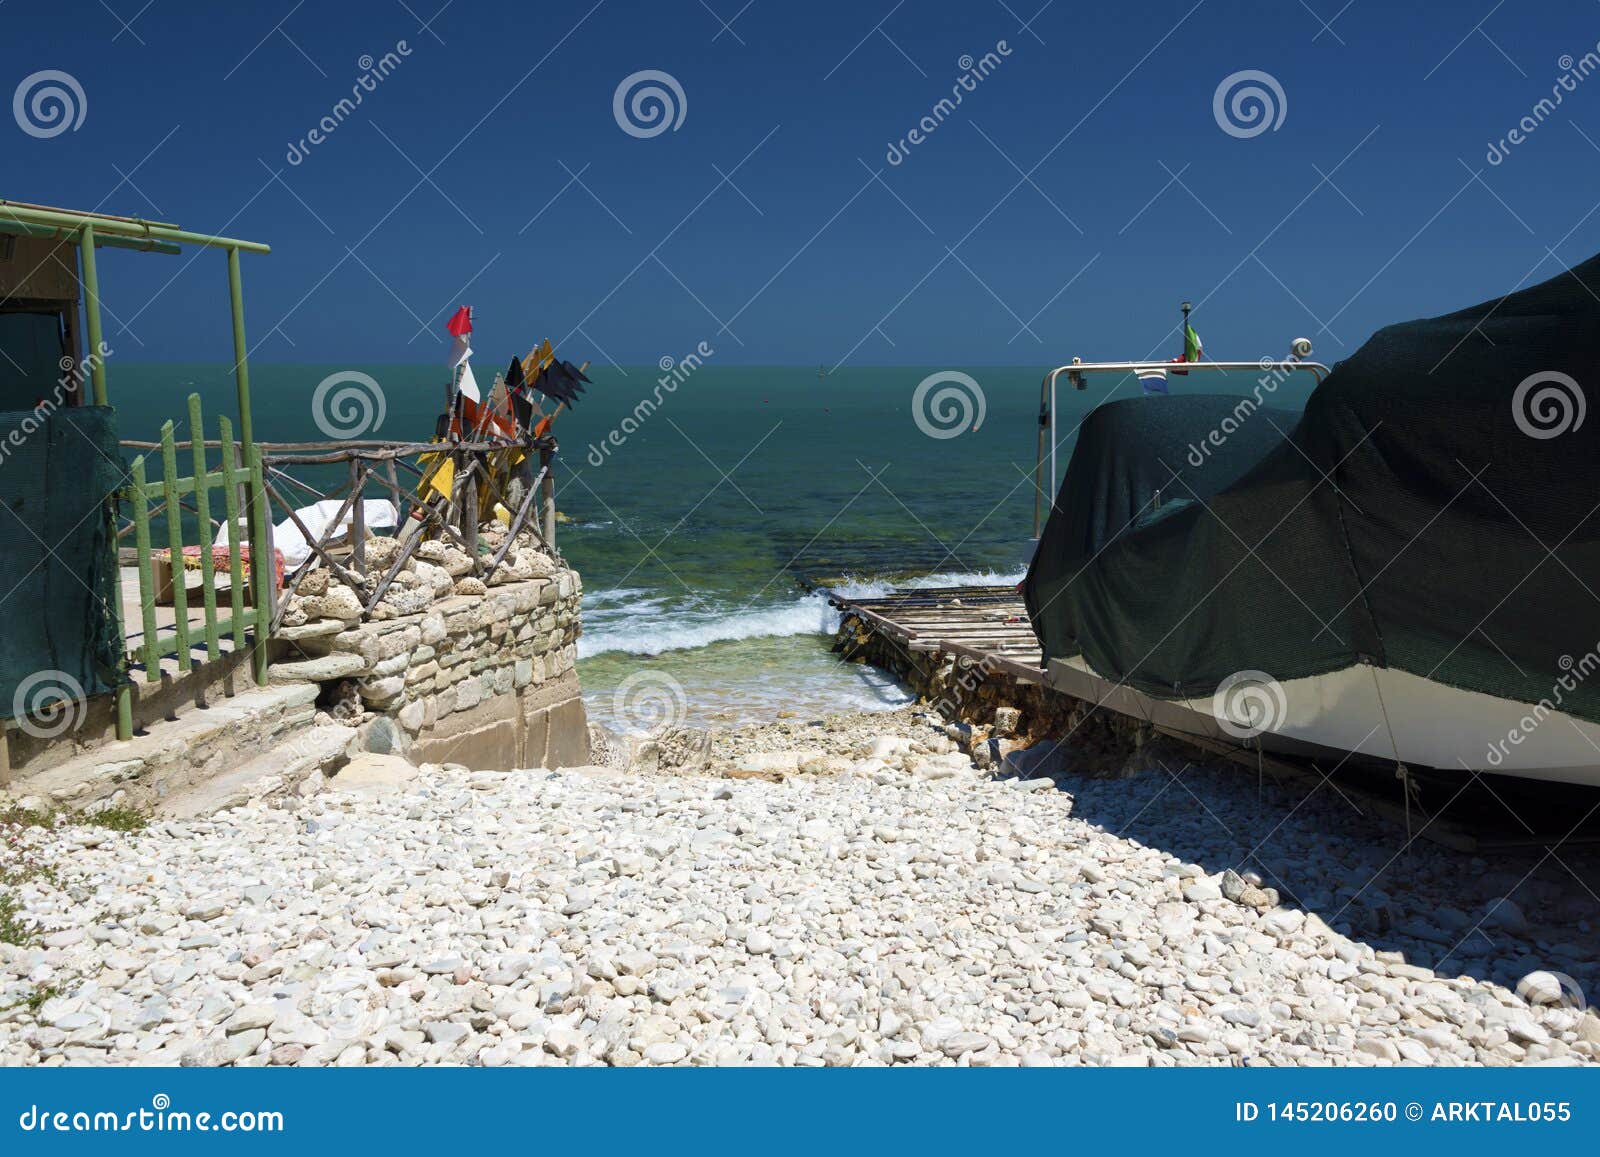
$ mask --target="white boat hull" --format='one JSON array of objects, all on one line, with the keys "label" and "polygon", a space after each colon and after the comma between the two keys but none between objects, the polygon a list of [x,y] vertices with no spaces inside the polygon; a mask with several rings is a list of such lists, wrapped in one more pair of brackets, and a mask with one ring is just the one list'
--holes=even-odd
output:
[{"label": "white boat hull", "polygon": [[[1600,787],[1600,727],[1544,705],[1528,704],[1455,688],[1399,670],[1356,666],[1325,675],[1274,682],[1258,738],[1266,751],[1339,757],[1353,752],[1379,759],[1447,771],[1480,772]],[[1156,699],[1102,677],[1079,658],[1051,660],[1047,674],[1050,685],[1069,694],[1176,731],[1243,745],[1257,742],[1248,735],[1248,716],[1226,727],[1213,696],[1181,700]]]}]

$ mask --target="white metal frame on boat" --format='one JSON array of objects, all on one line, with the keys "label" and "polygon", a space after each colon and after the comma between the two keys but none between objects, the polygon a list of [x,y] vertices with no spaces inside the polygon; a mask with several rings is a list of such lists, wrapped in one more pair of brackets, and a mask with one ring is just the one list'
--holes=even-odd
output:
[{"label": "white metal frame on boat", "polygon": [[[1262,359],[1258,361],[1205,361],[1191,362],[1151,361],[1075,362],[1050,370],[1041,385],[1041,416],[1035,477],[1035,511],[1033,536],[1036,540],[1043,531],[1043,498],[1047,493],[1052,504],[1059,487],[1056,458],[1058,440],[1057,415],[1057,382],[1064,373],[1079,390],[1087,388],[1082,375],[1098,373],[1136,374],[1143,371],[1161,371],[1182,374],[1193,372],[1238,372],[1277,373],[1310,372],[1319,384],[1330,369],[1324,364],[1306,360],[1301,355],[1283,359]],[[1292,345],[1297,354],[1309,355],[1311,348],[1307,339],[1297,339]],[[1049,490],[1044,491],[1042,475],[1047,457],[1049,465]]]}]

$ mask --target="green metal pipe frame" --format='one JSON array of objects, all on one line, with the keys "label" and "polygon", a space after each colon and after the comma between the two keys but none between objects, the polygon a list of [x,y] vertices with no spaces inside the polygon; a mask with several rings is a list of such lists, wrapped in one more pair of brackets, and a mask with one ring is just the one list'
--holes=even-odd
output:
[{"label": "green metal pipe frame", "polygon": [[[79,229],[63,226],[51,226],[5,219],[0,216],[0,234],[16,234],[55,240],[67,240],[77,243]],[[115,248],[146,252],[156,252],[168,254],[178,254],[183,251],[178,244],[153,239],[141,241],[129,238],[101,235],[96,234],[95,244],[97,248]],[[0,206],[0,214],[5,211]]]},{"label": "green metal pipe frame", "polygon": [[235,363],[236,387],[241,441],[247,444],[253,443],[253,427],[251,411],[247,357],[248,351],[245,333],[239,255],[238,248],[228,248],[227,253],[227,264]]},{"label": "green metal pipe frame", "polygon": [[[237,239],[194,233],[164,224],[16,205],[0,200],[0,233],[12,233],[74,241],[80,250],[87,341],[90,349],[94,405],[108,405],[104,360],[100,355],[103,339],[96,249],[103,246],[174,253],[184,244],[225,249],[227,255],[240,435],[247,462],[260,462],[254,446],[238,252],[270,253],[269,245]],[[268,655],[266,633],[271,614],[270,600],[264,595],[274,571],[268,552],[265,501],[259,492],[253,494],[248,514],[252,561],[252,578],[257,594],[258,611],[252,667],[258,684],[266,681]],[[116,691],[116,735],[121,741],[133,737],[132,684],[125,678]],[[118,590],[111,607],[119,640],[122,636],[120,570],[112,543],[113,567]]]},{"label": "green metal pipe frame", "polygon": [[[260,461],[254,448],[239,252],[269,253],[269,245],[192,233],[171,227],[49,210],[24,208],[0,202],[0,232],[16,232],[74,240],[80,250],[87,341],[91,357],[91,376],[94,405],[108,406],[104,359],[99,356],[103,341],[96,249],[102,245],[177,253],[179,244],[224,248],[227,254],[229,288],[241,440],[247,461]],[[261,575],[272,576],[264,499],[255,493],[247,513],[252,556],[252,581],[256,584],[258,609],[252,668],[257,684],[266,683],[268,652],[266,633],[272,610]],[[116,734],[120,741],[133,737],[132,685],[125,677],[116,690]],[[112,609],[118,639],[123,635],[119,565],[113,563],[118,591]]]},{"label": "green metal pipe frame", "polygon": [[94,399],[94,405],[104,407],[107,403],[104,359],[100,352],[103,348],[99,287],[95,248],[95,226],[85,223],[80,232],[80,247],[84,293],[84,303]]},{"label": "green metal pipe frame", "polygon": [[[257,618],[251,661],[254,678],[259,685],[266,684],[268,665],[268,637],[273,610],[271,593],[275,572],[269,536],[270,523],[263,488],[259,484],[252,488],[251,500],[246,513],[251,552],[251,581]],[[228,278],[235,357],[235,368],[240,440],[244,450],[246,468],[261,476],[259,451],[254,442],[249,386],[248,349],[245,330],[238,248],[230,247],[227,251]],[[194,438],[203,439],[203,431],[193,431]]]},{"label": "green metal pipe frame", "polygon": [[170,226],[151,223],[136,219],[125,220],[57,210],[31,208],[0,202],[0,213],[19,223],[62,227],[77,231],[92,228],[107,235],[229,249],[265,254],[271,251],[269,245],[245,240],[194,233]]}]

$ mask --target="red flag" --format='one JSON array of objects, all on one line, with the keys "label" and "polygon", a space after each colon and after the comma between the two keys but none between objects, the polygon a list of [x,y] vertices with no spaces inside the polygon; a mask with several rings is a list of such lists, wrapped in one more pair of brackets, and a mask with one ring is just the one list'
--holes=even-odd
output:
[{"label": "red flag", "polygon": [[454,337],[448,364],[455,372],[454,385],[459,394],[474,401],[481,401],[481,395],[467,360],[472,354],[469,337],[472,329],[471,316],[471,307],[461,306],[449,322],[446,329]]}]

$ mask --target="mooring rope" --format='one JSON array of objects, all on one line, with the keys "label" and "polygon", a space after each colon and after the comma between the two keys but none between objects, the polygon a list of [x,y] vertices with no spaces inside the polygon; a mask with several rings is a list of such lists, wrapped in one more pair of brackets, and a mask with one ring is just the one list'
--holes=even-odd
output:
[{"label": "mooring rope", "polygon": [[1419,809],[1421,808],[1420,788],[1410,776],[1409,770],[1400,756],[1386,704],[1376,672],[1376,666],[1368,659],[1367,664],[1372,676],[1384,724],[1390,742],[1396,768],[1395,777],[1401,781],[1407,838],[1405,851],[1414,840],[1412,829],[1411,810],[1412,798],[1415,793]]}]

